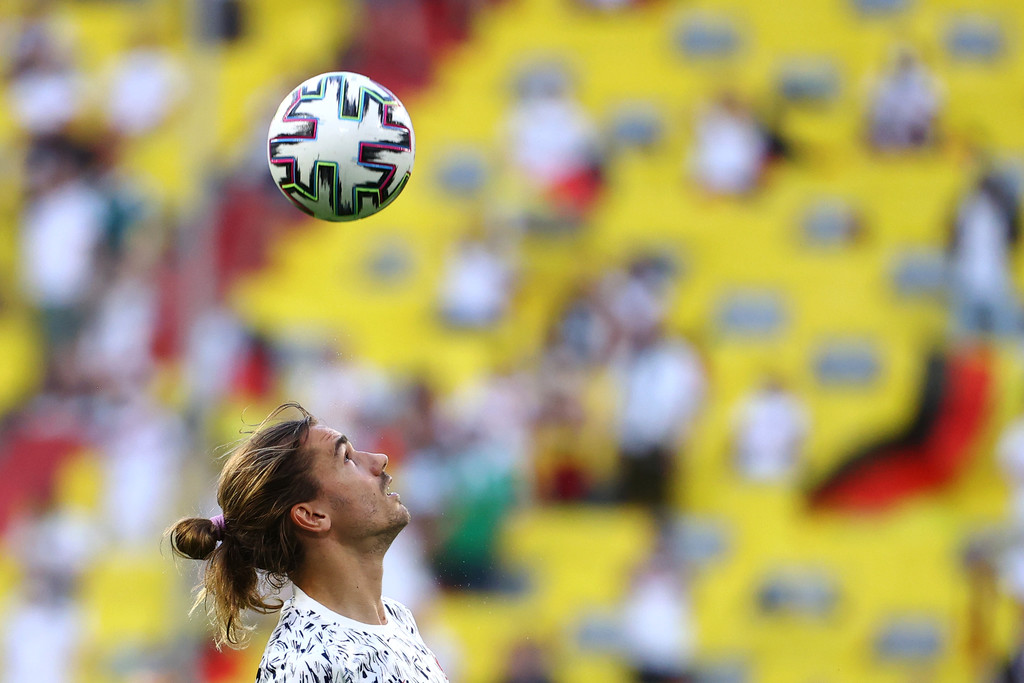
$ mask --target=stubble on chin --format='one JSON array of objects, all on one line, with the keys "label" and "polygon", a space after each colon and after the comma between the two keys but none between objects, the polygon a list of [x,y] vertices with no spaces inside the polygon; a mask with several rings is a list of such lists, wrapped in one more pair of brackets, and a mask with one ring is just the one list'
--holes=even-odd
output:
[{"label": "stubble on chin", "polygon": [[410,518],[406,510],[401,516],[394,517],[389,524],[376,535],[377,544],[377,550],[383,555],[388,550],[395,539],[398,535],[410,522]]}]

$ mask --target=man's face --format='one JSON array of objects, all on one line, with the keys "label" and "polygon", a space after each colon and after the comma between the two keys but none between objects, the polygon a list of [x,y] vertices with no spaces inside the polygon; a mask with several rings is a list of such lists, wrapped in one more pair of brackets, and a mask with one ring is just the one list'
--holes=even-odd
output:
[{"label": "man's face", "polygon": [[317,500],[327,511],[331,518],[331,533],[345,542],[357,545],[368,540],[385,540],[388,545],[401,529],[409,523],[410,515],[397,493],[389,492],[390,476],[385,471],[388,460],[387,455],[359,451],[340,433],[326,426],[316,425],[310,431],[307,443],[313,450],[312,461],[313,472],[320,488]]}]

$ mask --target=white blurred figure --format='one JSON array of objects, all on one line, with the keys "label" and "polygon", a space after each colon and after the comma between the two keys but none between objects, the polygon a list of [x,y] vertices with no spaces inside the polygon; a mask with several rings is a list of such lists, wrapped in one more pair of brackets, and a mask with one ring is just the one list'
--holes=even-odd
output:
[{"label": "white blurred figure", "polygon": [[970,334],[982,333],[1011,334],[1018,330],[1020,315],[1011,270],[1012,250],[1019,238],[1018,204],[994,174],[986,174],[958,205],[949,250],[953,314],[960,331]]},{"label": "white blurred figure", "polygon": [[669,504],[676,459],[692,428],[692,424],[703,403],[706,387],[706,379],[703,364],[697,352],[684,339],[666,336],[659,323],[635,335],[631,349],[619,365],[618,435],[621,472],[620,476],[621,498],[624,502],[643,503],[652,507],[655,512],[664,513]]},{"label": "white blurred figure", "polygon": [[901,48],[896,53],[889,71],[881,77],[872,94],[869,116],[871,142],[876,148],[886,150],[899,150],[926,146],[935,139],[935,123],[941,107],[941,95],[937,81],[910,49]]},{"label": "white blurred figure", "polygon": [[41,152],[36,170],[39,193],[28,202],[21,219],[21,278],[23,289],[30,302],[42,312],[46,334],[51,344],[61,344],[77,334],[77,327],[72,321],[77,311],[94,291],[96,284],[96,260],[108,214],[108,205],[103,196],[84,180],[70,150],[55,149]]},{"label": "white blurred figure", "polygon": [[799,464],[810,423],[807,408],[776,379],[768,379],[762,386],[754,391],[743,400],[735,414],[733,427],[736,464],[741,475],[753,481],[765,483],[777,483],[792,479]]},{"label": "white blurred figure", "polygon": [[557,68],[538,70],[525,74],[520,83],[519,98],[506,122],[507,148],[511,154],[517,170],[524,179],[542,190],[550,190],[579,176],[591,172],[597,156],[598,130],[589,114],[569,92],[566,75]]},{"label": "white blurred figure", "polygon": [[483,239],[474,237],[467,237],[459,242],[448,257],[440,293],[440,307],[445,322],[452,327],[463,328],[484,328],[492,326],[499,322],[508,307],[513,287],[514,275],[511,261],[499,248]]},{"label": "white blurred figure", "polygon": [[629,341],[648,334],[650,330],[662,324],[667,312],[663,284],[660,279],[642,259],[631,264],[627,273],[613,272],[606,277],[601,284],[602,296],[608,303],[608,310],[613,318],[616,331]]},{"label": "white blurred figure", "polygon": [[84,334],[78,349],[80,366],[92,377],[96,385],[127,389],[143,381],[150,373],[153,361],[152,350],[157,320],[157,294],[150,280],[129,272],[122,272],[106,290],[101,297],[96,311]]},{"label": "white blurred figure", "polygon": [[536,392],[529,379],[524,373],[507,369],[495,371],[468,387],[457,395],[452,402],[451,409],[458,419],[481,438],[496,446],[509,468],[518,470],[527,466],[533,420],[536,414]]},{"label": "white blurred figure", "polygon": [[111,128],[124,135],[137,136],[149,132],[163,123],[185,93],[186,81],[183,67],[172,52],[159,46],[156,42],[142,37],[137,46],[122,54],[111,75],[111,83],[106,100],[107,118]]},{"label": "white blurred figure", "polygon": [[712,106],[701,113],[696,123],[693,157],[694,172],[700,184],[710,193],[722,195],[744,195],[756,189],[761,177],[768,152],[768,146],[761,129],[751,112],[731,94],[723,94]]},{"label": "white blurred figure", "polygon": [[72,598],[79,580],[103,546],[103,538],[93,519],[84,512],[70,508],[53,508],[39,515],[17,519],[9,530],[8,546],[17,557],[24,572],[24,578],[11,603],[5,604],[0,659],[3,663],[2,682],[70,683],[76,679],[77,659],[84,634],[84,618]]},{"label": "white blurred figure", "polygon": [[25,285],[28,295],[42,307],[59,307],[75,305],[81,302],[90,291],[93,283],[93,267],[96,248],[102,235],[102,227],[106,206],[101,196],[93,189],[79,179],[68,179],[29,205],[23,218],[23,257]]},{"label": "white blurred figure", "polygon": [[27,575],[43,577],[54,587],[70,588],[89,567],[104,539],[95,521],[87,514],[76,509],[62,508],[49,510],[38,517],[16,521],[10,532],[10,545],[18,557]]},{"label": "white blurred figure", "polygon": [[39,37],[23,37],[18,47],[21,52],[16,59],[8,85],[9,101],[16,121],[22,129],[34,135],[47,135],[61,132],[82,113],[85,104],[86,88],[85,80],[72,63],[65,51],[52,36],[43,35],[46,29],[42,27]]},{"label": "white blurred figure", "polygon": [[105,516],[115,541],[127,547],[150,547],[151,539],[159,537],[173,511],[186,445],[185,428],[179,416],[156,405],[144,395],[129,396],[122,405],[113,407],[97,427],[103,449],[105,472]]},{"label": "white blurred figure", "polygon": [[78,679],[78,659],[84,638],[85,618],[64,587],[50,584],[47,576],[29,574],[20,595],[4,607],[1,661],[3,662],[2,679],[5,683],[72,683]]},{"label": "white blurred figure", "polygon": [[673,682],[687,680],[695,649],[695,638],[690,597],[684,581],[682,571],[666,551],[656,553],[635,572],[621,612],[624,655],[635,673],[635,680]]},{"label": "white blurred figure", "polygon": [[660,324],[665,316],[665,305],[658,293],[640,278],[630,275],[622,279],[613,276],[605,282],[605,292],[610,300],[609,307],[616,322],[626,336],[633,338]]}]

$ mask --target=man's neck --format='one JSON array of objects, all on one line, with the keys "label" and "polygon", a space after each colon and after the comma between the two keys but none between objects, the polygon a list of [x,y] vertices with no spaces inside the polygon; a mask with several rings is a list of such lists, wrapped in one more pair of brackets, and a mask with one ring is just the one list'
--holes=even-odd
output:
[{"label": "man's neck", "polygon": [[383,554],[364,554],[339,545],[330,545],[322,548],[308,549],[304,562],[304,570],[291,577],[293,582],[312,599],[334,612],[353,620],[368,624],[387,624],[387,618],[381,597],[382,590]]}]

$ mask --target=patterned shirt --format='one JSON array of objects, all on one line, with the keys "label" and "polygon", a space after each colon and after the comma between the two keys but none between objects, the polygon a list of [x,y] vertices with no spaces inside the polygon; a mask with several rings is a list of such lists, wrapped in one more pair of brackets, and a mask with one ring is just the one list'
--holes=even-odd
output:
[{"label": "patterned shirt", "polygon": [[269,640],[256,677],[256,683],[447,683],[447,678],[435,657],[422,640],[412,614],[404,605],[386,597],[382,599],[389,620],[383,625],[364,624],[337,614],[309,597],[296,586],[293,597],[282,608],[280,620]]}]

